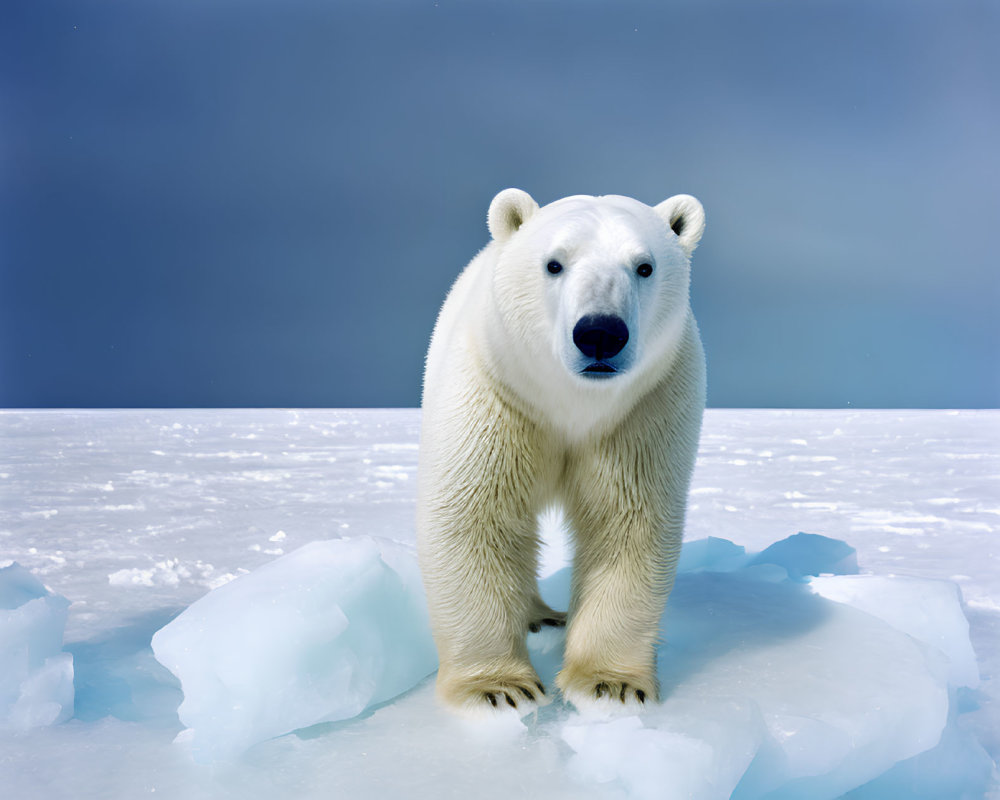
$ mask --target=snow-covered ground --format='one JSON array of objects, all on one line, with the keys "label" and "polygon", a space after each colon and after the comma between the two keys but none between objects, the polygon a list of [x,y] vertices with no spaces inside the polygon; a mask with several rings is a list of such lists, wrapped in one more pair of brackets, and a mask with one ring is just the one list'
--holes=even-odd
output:
[{"label": "snow-covered ground", "polygon": [[[419,412],[412,410],[101,410],[0,412],[0,566],[14,560],[70,603],[64,648],[73,655],[75,717],[52,726],[0,734],[0,782],[5,797],[120,797],[151,793],[168,797],[379,796],[512,796],[617,797],[657,791],[614,770],[626,754],[604,766],[595,762],[594,736],[636,747],[690,747],[690,738],[639,738],[627,717],[606,729],[579,727],[558,702],[521,730],[468,727],[443,715],[433,703],[431,681],[355,720],[327,724],[259,744],[237,759],[197,764],[184,744],[174,744],[182,695],[178,682],[153,658],[151,636],[205,593],[313,541],[363,534],[411,543]],[[949,580],[960,586],[982,680],[977,690],[952,699],[952,712],[964,711],[949,730],[979,741],[995,761],[1000,752],[1000,412],[709,410],[690,500],[686,541],[723,537],[756,552],[800,530],[843,540],[855,548],[861,573]],[[691,579],[677,595],[678,642],[684,642],[684,620],[704,605],[704,584]],[[543,572],[553,573],[566,553],[558,541],[547,552]],[[675,713],[711,721],[716,709],[688,704]],[[731,609],[762,593],[741,595],[725,583]],[[784,675],[794,674],[791,650],[782,650]],[[770,597],[777,609],[795,594]],[[806,653],[823,643],[802,641]]]}]

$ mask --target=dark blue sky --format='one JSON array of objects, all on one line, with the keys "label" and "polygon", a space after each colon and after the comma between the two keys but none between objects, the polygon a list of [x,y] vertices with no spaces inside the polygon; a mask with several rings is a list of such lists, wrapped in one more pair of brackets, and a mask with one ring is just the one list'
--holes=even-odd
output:
[{"label": "dark blue sky", "polygon": [[487,239],[485,211],[497,190],[518,185],[543,203],[574,193],[619,193],[654,203],[680,191],[697,195],[705,205],[709,224],[693,265],[693,301],[708,353],[710,406],[982,407],[1000,405],[1000,147],[1000,6],[990,0],[777,2],[594,2],[562,0],[265,3],[254,0],[6,0],[0,10],[0,406],[417,406],[422,362],[436,313],[452,280]]}]

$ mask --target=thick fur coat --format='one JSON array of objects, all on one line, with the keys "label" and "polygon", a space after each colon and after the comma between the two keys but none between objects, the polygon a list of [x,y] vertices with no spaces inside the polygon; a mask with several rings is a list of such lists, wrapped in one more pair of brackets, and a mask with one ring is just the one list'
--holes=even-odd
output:
[{"label": "thick fur coat", "polygon": [[[440,699],[457,710],[529,710],[548,696],[528,658],[525,635],[542,624],[568,624],[564,664],[555,683],[576,707],[607,703],[639,705],[658,699],[655,654],[659,620],[672,585],[680,549],[688,488],[697,447],[705,395],[704,355],[689,301],[690,256],[705,227],[700,202],[683,194],[652,207],[622,196],[572,196],[540,208],[523,190],[506,189],[493,200],[487,218],[493,241],[466,267],[452,288],[439,315],[426,360],[417,515],[419,554],[440,661],[437,685]],[[564,507],[575,542],[572,595],[568,616],[546,607],[537,592],[538,514],[555,503]]]}]

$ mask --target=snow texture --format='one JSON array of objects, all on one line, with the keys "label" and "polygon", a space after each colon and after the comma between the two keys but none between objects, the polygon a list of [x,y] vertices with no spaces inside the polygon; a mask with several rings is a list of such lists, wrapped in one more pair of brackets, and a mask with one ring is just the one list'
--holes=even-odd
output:
[{"label": "snow texture", "polygon": [[23,730],[50,725],[68,720],[73,715],[73,660],[71,654],[62,652],[63,636],[69,605],[66,598],[51,593],[28,571],[16,563],[0,569],[0,729]]},{"label": "snow texture", "polygon": [[[1000,751],[1000,560],[994,544],[1000,505],[1000,415],[996,412],[708,411],[694,478],[680,573],[665,616],[659,664],[664,703],[640,715],[582,716],[558,699],[532,715],[475,723],[450,717],[434,701],[428,636],[411,547],[418,413],[413,411],[165,411],[0,412],[0,556],[22,564],[1,585],[28,586],[7,611],[58,602],[38,579],[71,601],[61,648],[61,622],[40,619],[25,636],[48,638],[46,658],[71,659],[76,708],[66,723],[0,733],[0,784],[11,797],[330,797],[499,797],[972,798],[999,796],[994,760]],[[541,589],[550,602],[565,604],[572,548],[557,514],[545,517]],[[549,684],[561,660],[562,635],[550,630],[529,636],[532,658]],[[236,684],[241,711],[227,694],[198,687],[221,676]],[[309,674],[310,641],[321,661],[343,667]],[[150,641],[157,630],[156,651],[180,676],[180,682],[154,658]],[[4,650],[1,680],[14,673]]]}]

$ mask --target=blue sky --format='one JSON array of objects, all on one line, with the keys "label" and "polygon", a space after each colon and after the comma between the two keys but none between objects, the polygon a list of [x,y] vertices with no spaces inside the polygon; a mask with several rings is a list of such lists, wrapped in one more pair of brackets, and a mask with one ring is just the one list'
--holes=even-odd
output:
[{"label": "blue sky", "polygon": [[996,3],[844,0],[837,2],[448,2],[341,2],[14,0],[0,9],[0,406],[416,406],[423,358],[437,310],[456,274],[487,240],[486,209],[497,190],[518,185],[543,203],[576,193],[630,195],[652,204],[680,191],[698,196],[706,207],[708,227],[694,258],[692,300],[708,353],[710,406],[994,407],[1000,403],[1000,267],[995,229],[1000,213],[1000,12]]}]

